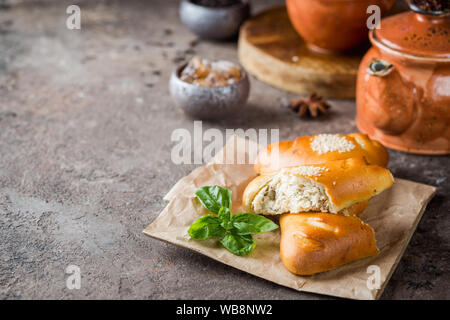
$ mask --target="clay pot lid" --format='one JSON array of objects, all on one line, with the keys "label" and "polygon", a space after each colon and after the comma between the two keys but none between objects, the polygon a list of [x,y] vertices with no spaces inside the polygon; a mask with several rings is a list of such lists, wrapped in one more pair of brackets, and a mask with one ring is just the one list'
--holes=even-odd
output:
[{"label": "clay pot lid", "polygon": [[[404,53],[418,57],[450,59],[450,9],[447,4],[446,0],[442,1],[442,6],[432,6],[438,1],[411,0],[409,4],[412,11],[399,14],[382,19],[380,29],[374,29],[371,33],[371,38],[375,45],[380,45],[385,48],[391,49],[399,53]],[[428,10],[423,6],[423,2],[428,3]]]}]

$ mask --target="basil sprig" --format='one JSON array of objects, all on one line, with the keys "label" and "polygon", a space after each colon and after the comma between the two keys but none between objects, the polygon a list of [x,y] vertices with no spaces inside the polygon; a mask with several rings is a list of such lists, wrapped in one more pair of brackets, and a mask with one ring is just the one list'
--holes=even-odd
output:
[{"label": "basil sprig", "polygon": [[226,208],[231,209],[232,203],[232,194],[231,190],[217,186],[205,186],[197,189],[196,194],[197,197],[203,205],[205,207],[210,211],[214,213],[218,214],[221,208]]},{"label": "basil sprig", "polygon": [[232,200],[232,194],[231,190],[217,186],[205,186],[196,190],[196,196],[205,208],[218,215],[211,214],[203,216],[196,220],[187,231],[191,238],[201,240],[212,238],[220,238],[220,243],[227,249],[234,254],[239,255],[247,255],[255,248],[256,242],[252,235],[253,234],[263,233],[277,229],[279,226],[270,220],[262,216],[250,213],[244,213],[231,214]]}]

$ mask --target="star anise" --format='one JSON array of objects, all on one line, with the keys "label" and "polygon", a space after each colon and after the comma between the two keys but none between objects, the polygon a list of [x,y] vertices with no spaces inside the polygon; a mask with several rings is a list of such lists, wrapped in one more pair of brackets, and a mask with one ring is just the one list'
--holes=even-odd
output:
[{"label": "star anise", "polygon": [[301,117],[311,117],[315,118],[322,114],[326,114],[331,107],[331,105],[321,97],[315,93],[311,93],[307,98],[300,97],[295,99],[290,102],[290,109],[297,113]]}]

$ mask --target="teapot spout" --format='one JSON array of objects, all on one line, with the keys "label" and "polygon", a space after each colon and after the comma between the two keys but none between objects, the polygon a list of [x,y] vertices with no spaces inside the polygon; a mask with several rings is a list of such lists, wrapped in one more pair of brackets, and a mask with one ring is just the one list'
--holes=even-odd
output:
[{"label": "teapot spout", "polygon": [[367,71],[370,75],[379,77],[383,77],[391,73],[394,68],[393,64],[385,60],[376,58],[373,58],[370,62],[367,68]]}]

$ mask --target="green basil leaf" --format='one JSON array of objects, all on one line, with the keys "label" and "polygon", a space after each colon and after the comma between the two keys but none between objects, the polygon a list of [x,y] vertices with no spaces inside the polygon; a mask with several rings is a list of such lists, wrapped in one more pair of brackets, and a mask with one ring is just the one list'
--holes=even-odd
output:
[{"label": "green basil leaf", "polygon": [[217,216],[213,215],[207,215],[201,217],[194,222],[189,228],[188,233],[193,239],[202,240],[210,238],[219,237],[223,237],[227,231],[220,225],[220,221]]},{"label": "green basil leaf", "polygon": [[232,233],[227,233],[220,241],[224,247],[234,254],[242,256],[243,255],[247,255],[256,247],[256,242],[251,235],[239,235]]},{"label": "green basil leaf", "polygon": [[262,233],[274,230],[280,227],[270,220],[260,215],[249,213],[238,213],[232,216],[232,224],[234,228],[234,232],[239,235],[244,235]]},{"label": "green basil leaf", "polygon": [[220,210],[222,206],[223,207],[231,209],[232,203],[232,194],[231,190],[217,186],[205,186],[197,189],[196,194],[201,203],[205,207],[210,211],[217,214]]},{"label": "green basil leaf", "polygon": [[233,229],[233,225],[231,221],[231,214],[230,209],[223,207],[222,207],[219,212],[218,217],[220,221],[220,224],[224,229],[229,230]]},{"label": "green basil leaf", "polygon": [[230,209],[225,207],[221,207],[221,209],[219,211],[218,216],[219,220],[223,222],[227,222],[231,220],[231,213]]}]

